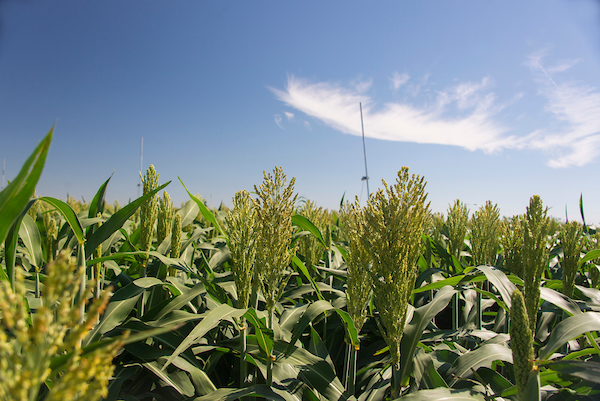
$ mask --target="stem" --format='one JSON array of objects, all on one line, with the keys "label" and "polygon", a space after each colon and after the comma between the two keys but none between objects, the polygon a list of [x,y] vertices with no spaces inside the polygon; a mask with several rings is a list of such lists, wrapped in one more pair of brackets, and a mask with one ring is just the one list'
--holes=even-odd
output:
[{"label": "stem", "polygon": [[37,268],[36,267],[35,286],[35,296],[36,298],[40,298],[40,287],[39,272]]},{"label": "stem", "polygon": [[85,302],[82,301],[85,295],[85,291],[87,283],[87,278],[85,260],[85,255],[84,244],[80,243],[78,248],[77,261],[77,269],[82,272],[79,293],[79,300],[81,303],[80,310],[79,323],[81,326],[84,322],[85,310]]},{"label": "stem", "polygon": [[401,387],[400,367],[400,363],[399,362],[396,364],[392,362],[392,368],[391,391],[391,399],[393,400],[399,397],[400,397]]},{"label": "stem", "polygon": [[[273,368],[272,353],[271,355],[267,355],[267,370],[266,385],[270,387],[272,386],[272,366]],[[274,311],[269,309],[268,314],[268,328],[272,330],[273,326],[273,317]]]},{"label": "stem", "polygon": [[244,317],[242,317],[240,323],[241,327],[240,328],[240,343],[241,347],[240,360],[240,387],[247,387],[248,383],[248,372],[246,359],[247,349],[247,337],[246,339],[247,332],[246,321]]},{"label": "stem", "polygon": [[345,379],[345,384],[346,394],[348,397],[353,396],[355,392],[356,370],[357,365],[356,364],[357,350],[350,342],[347,346],[346,356]]}]

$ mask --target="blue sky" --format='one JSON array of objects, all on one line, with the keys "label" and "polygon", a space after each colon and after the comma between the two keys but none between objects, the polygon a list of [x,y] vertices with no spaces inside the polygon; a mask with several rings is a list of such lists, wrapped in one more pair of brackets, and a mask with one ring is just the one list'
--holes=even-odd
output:
[{"label": "blue sky", "polygon": [[116,1],[93,2],[0,0],[0,158],[6,160],[6,179],[11,179],[36,144],[56,121],[55,136],[37,193],[64,199],[67,194],[90,200],[100,185],[112,174],[106,198],[124,203],[138,196],[140,137],[144,137],[144,169],[152,162],[160,174],[160,182],[173,181],[167,190],[177,204],[188,199],[177,177],[193,192],[204,196],[210,205],[229,204],[234,193],[261,183],[263,171],[280,164],[289,177],[295,176],[298,194],[332,210],[338,207],[341,197],[366,199],[359,106],[362,102],[371,192],[384,180],[393,182],[400,167],[408,166],[411,172],[425,176],[432,210],[442,212],[457,198],[468,204],[472,213],[489,198],[508,216],[524,212],[531,195],[539,194],[554,217],[579,219],[578,200],[583,192],[587,222],[600,222],[600,187],[597,183],[600,139],[600,2],[589,0],[375,2],[341,1],[316,2]]}]

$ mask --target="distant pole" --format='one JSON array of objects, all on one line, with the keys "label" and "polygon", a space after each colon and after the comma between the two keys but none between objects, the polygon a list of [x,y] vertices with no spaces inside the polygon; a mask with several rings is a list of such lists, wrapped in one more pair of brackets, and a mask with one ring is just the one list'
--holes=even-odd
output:
[{"label": "distant pole", "polygon": [[140,156],[140,166],[139,170],[140,174],[140,180],[138,184],[138,197],[142,196],[141,195],[141,193],[142,181],[141,183],[142,177],[141,179],[143,164],[143,137],[141,137]]},{"label": "distant pole", "polygon": [[2,183],[0,189],[2,189],[4,188],[5,178],[5,158],[3,158],[2,176]]},{"label": "distant pole", "polygon": [[364,128],[363,118],[362,107],[362,103],[359,103],[360,108],[361,122],[362,133],[363,145],[364,156],[365,166],[365,176],[361,178],[363,179],[361,180],[366,180],[367,190],[367,198],[368,200],[370,196],[369,185],[369,179],[367,167],[366,145],[365,141]]}]

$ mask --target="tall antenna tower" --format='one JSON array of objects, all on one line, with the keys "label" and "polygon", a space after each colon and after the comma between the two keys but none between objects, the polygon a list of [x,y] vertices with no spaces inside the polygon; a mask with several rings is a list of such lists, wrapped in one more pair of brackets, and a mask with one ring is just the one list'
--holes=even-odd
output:
[{"label": "tall antenna tower", "polygon": [[140,156],[140,160],[139,177],[140,175],[138,186],[138,197],[142,196],[141,195],[142,181],[142,175],[143,155],[143,137],[141,137]]},{"label": "tall antenna tower", "polygon": [[364,130],[363,118],[362,107],[362,103],[359,103],[360,108],[361,122],[362,133],[363,145],[364,156],[365,168],[365,176],[361,177],[363,181],[366,181],[367,191],[367,198],[368,200],[370,196],[369,185],[369,181],[367,166],[366,148]]}]

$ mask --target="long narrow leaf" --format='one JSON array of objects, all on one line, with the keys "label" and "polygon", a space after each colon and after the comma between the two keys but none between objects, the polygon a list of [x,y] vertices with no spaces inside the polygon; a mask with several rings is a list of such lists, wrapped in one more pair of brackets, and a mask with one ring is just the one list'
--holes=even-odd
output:
[{"label": "long narrow leaf", "polygon": [[50,197],[42,197],[38,199],[47,203],[55,207],[58,212],[63,216],[71,228],[75,236],[80,244],[85,241],[83,230],[81,223],[79,219],[71,207],[66,203],[58,199]]},{"label": "long narrow leaf", "polygon": [[86,261],[94,250],[115,232],[118,231],[129,218],[145,201],[158,192],[171,183],[171,180],[152,191],[143,195],[116,212],[100,227],[87,239]]},{"label": "long narrow leaf", "polygon": [[219,233],[227,238],[226,234],[224,232],[220,227],[213,213],[205,206],[203,202],[190,193],[188,189],[185,186],[182,180],[179,177],[179,180],[186,191],[190,197],[199,207],[201,212],[205,219],[209,221],[215,228]]},{"label": "long narrow leaf", "polygon": [[52,127],[46,136],[37,146],[25,162],[16,177],[0,193],[0,220],[0,242],[4,242],[9,231],[33,195],[38,181],[43,169],[48,150],[53,136],[54,127]]},{"label": "long narrow leaf", "polygon": [[546,345],[539,350],[539,359],[544,360],[551,356],[554,351],[569,341],[587,332],[600,330],[600,313],[596,312],[585,312],[587,313],[578,314],[567,318],[554,327]]}]

